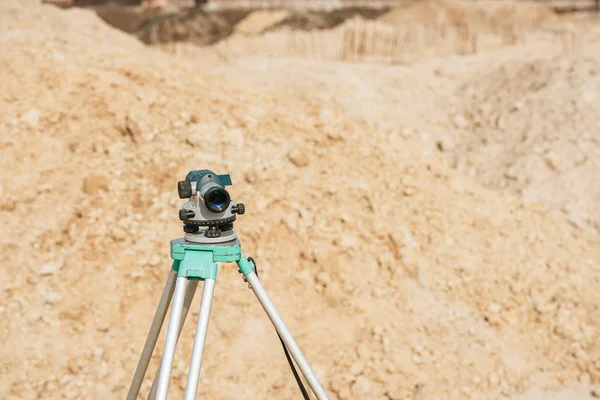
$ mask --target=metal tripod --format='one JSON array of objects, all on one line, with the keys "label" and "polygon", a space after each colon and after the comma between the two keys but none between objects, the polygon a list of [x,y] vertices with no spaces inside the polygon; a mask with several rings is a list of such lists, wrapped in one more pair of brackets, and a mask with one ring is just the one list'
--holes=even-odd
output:
[{"label": "metal tripod", "polygon": [[127,400],[136,400],[145,375],[172,298],[173,302],[164,350],[159,368],[155,376],[148,400],[166,400],[176,345],[196,290],[198,281],[204,281],[202,296],[184,400],[193,400],[196,396],[216,278],[219,262],[236,262],[241,272],[263,307],[318,400],[328,400],[327,395],[269,297],[256,274],[253,260],[245,258],[241,251],[239,239],[221,243],[199,244],[181,238],[171,241],[171,256],[174,261],[159,303],[127,396]]}]

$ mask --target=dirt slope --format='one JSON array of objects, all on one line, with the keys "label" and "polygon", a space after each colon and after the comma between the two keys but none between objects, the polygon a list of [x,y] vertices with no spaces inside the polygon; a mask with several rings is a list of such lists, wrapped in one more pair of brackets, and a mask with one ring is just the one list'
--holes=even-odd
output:
[{"label": "dirt slope", "polygon": [[597,177],[600,172],[600,149],[598,93],[600,89],[600,59],[590,47],[589,52],[572,56],[558,55],[541,55],[503,61],[491,68],[479,70],[458,89],[464,96],[464,113],[468,120],[468,128],[474,133],[466,136],[455,152],[461,155],[458,166],[461,171],[472,170],[481,182],[491,187],[508,189],[520,193],[526,201],[543,203],[567,213],[573,222],[595,234],[600,234],[600,187]]},{"label": "dirt slope", "polygon": [[[192,63],[175,61],[103,26],[92,14],[59,10],[32,2],[0,3],[0,57],[3,88],[0,100],[2,225],[1,305],[0,392],[1,398],[124,398],[169,264],[167,241],[182,234],[176,216],[179,205],[174,185],[189,169],[204,167],[233,174],[233,198],[246,203],[248,212],[236,225],[246,253],[258,259],[263,281],[333,399],[473,398],[492,399],[526,391],[531,387],[549,388],[600,379],[598,336],[600,251],[594,239],[552,213],[522,205],[515,197],[496,194],[456,174],[437,156],[428,156],[397,134],[384,135],[326,101],[298,99],[262,89],[247,90],[235,77],[208,75]],[[291,398],[298,395],[271,326],[232,266],[224,266],[218,282],[200,388],[201,396],[217,399]],[[180,341],[170,396],[181,397],[194,333],[189,323]]]}]

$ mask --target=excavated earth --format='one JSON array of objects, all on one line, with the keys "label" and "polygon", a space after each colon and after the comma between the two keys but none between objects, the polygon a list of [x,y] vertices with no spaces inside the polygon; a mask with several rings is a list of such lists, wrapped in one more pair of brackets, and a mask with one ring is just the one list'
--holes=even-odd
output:
[{"label": "excavated earth", "polygon": [[[528,47],[424,63],[409,67],[255,58],[217,67],[196,59],[171,57],[111,28],[88,10],[63,10],[28,0],[0,3],[0,171],[1,262],[0,269],[0,397],[7,399],[124,399],[169,267],[168,241],[181,235],[175,184],[189,169],[206,168],[233,175],[232,198],[245,203],[248,212],[235,223],[246,253],[257,260],[265,286],[332,399],[519,399],[550,398],[548,393],[561,390],[556,398],[590,398],[590,391],[600,380],[600,277],[600,248],[596,234],[574,222],[544,199],[560,200],[556,192],[537,192],[534,183],[545,179],[532,172],[530,180],[503,182],[502,166],[518,164],[511,155],[551,143],[543,162],[556,174],[575,160],[549,156],[576,140],[561,136],[558,123],[570,124],[592,148],[580,168],[593,168],[598,135],[592,105],[597,59],[588,55],[527,55]],[[223,265],[217,285],[198,395],[216,399],[294,399],[299,395],[271,324],[233,266]],[[193,324],[187,323],[178,346],[170,392],[172,398],[182,398],[194,333]],[[537,109],[545,121],[523,140],[519,115],[532,122]],[[571,178],[590,189],[574,193],[592,193],[597,183],[582,173]],[[451,159],[458,153],[475,172],[468,178]],[[543,76],[557,79],[550,84],[539,84]],[[150,370],[154,371],[161,355],[155,354]],[[143,386],[144,397],[152,383],[148,377]],[[506,130],[506,142],[497,136]]]}]

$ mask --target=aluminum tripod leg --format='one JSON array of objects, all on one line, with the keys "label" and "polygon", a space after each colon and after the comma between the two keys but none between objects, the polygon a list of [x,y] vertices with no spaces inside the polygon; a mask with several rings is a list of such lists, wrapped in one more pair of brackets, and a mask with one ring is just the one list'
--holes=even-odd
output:
[{"label": "aluminum tripod leg", "polygon": [[188,282],[187,277],[178,277],[176,283],[175,291],[166,339],[165,348],[161,362],[159,379],[156,400],[166,400],[173,362],[178,335],[179,327],[181,319],[184,300]]},{"label": "aluminum tripod leg", "polygon": [[205,279],[197,326],[192,355],[186,388],[185,396],[184,400],[194,400],[196,395],[200,373],[202,360],[209,320],[215,284],[215,280],[211,279]]},{"label": "aluminum tripod leg", "polygon": [[175,279],[178,273],[172,269],[170,271],[153,320],[144,346],[126,399],[129,400],[136,400],[149,364],[153,352],[163,324],[175,287]]},{"label": "aluminum tripod leg", "polygon": [[261,283],[255,272],[251,272],[245,276],[253,291],[266,312],[296,363],[306,379],[313,392],[319,400],[329,400],[322,386],[301,351],[268,295]]},{"label": "aluminum tripod leg", "polygon": [[[187,288],[182,312],[181,322],[179,328],[178,335],[178,339],[181,334],[184,324],[192,302],[198,285],[198,281],[190,281]],[[160,363],[153,380],[153,383],[150,391],[148,395],[148,400],[155,399],[157,390],[160,373]],[[161,359],[161,365],[162,363],[162,357]]]}]

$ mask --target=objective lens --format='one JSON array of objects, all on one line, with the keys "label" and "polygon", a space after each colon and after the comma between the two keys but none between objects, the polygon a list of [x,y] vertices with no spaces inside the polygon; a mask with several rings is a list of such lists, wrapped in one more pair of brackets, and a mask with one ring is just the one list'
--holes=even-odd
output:
[{"label": "objective lens", "polygon": [[230,198],[229,194],[225,189],[219,188],[210,188],[204,196],[206,206],[211,212],[218,213],[222,212],[226,210],[230,203]]}]

